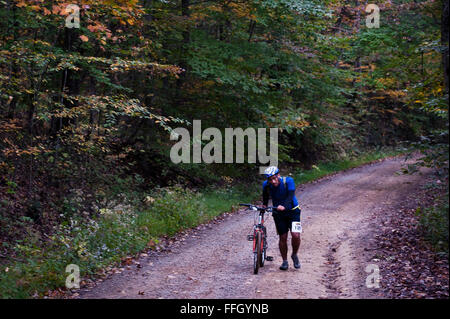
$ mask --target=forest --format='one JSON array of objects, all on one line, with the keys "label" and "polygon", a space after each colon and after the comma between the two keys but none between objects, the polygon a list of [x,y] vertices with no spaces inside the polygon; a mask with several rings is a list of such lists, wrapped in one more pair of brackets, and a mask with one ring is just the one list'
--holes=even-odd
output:
[{"label": "forest", "polygon": [[[194,120],[200,120],[203,128],[214,127],[225,135],[226,128],[276,128],[278,133],[278,164],[282,171],[304,176],[327,165],[408,152],[414,150],[423,154],[422,166],[432,167],[438,174],[432,217],[422,216],[421,222],[430,232],[427,237],[439,251],[448,251],[448,0],[380,0],[373,4],[356,0],[0,0],[0,296],[25,298],[41,296],[45,291],[63,286],[66,275],[63,270],[68,263],[82,265],[84,275],[90,275],[148,247],[156,247],[161,236],[170,235],[208,220],[242,201],[259,199],[260,186],[259,163],[248,161],[246,155],[244,163],[174,163],[169,156],[175,141],[169,137],[177,127],[192,132]],[[413,174],[417,167],[409,167],[404,173]]]}]

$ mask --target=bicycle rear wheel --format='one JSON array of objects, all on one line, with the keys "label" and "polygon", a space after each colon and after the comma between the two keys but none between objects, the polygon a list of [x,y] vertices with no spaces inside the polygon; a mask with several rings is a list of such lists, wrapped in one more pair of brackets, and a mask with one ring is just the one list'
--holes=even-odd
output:
[{"label": "bicycle rear wheel", "polygon": [[260,264],[261,266],[262,252],[262,235],[260,231],[256,232],[254,242],[254,264],[253,262],[254,268],[254,274],[257,274],[259,270]]}]

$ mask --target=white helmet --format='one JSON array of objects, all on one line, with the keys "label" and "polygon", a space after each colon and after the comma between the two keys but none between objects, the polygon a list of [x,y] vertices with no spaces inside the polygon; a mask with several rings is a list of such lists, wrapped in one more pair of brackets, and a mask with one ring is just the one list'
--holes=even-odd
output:
[{"label": "white helmet", "polygon": [[268,178],[278,173],[279,171],[279,169],[275,166],[271,166],[267,168],[264,172],[264,173],[266,176]]}]

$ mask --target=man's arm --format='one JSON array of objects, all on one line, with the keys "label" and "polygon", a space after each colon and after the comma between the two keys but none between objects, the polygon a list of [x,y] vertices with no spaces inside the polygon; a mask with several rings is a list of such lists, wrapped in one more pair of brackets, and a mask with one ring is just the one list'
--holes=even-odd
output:
[{"label": "man's arm", "polygon": [[293,207],[293,199],[295,195],[295,184],[293,179],[288,177],[287,179],[286,177],[287,195],[283,203],[283,206],[286,208],[284,209],[291,210]]},{"label": "man's arm", "polygon": [[284,206],[286,210],[291,210],[293,207],[293,198],[295,195],[295,190],[288,190],[287,195],[287,196],[284,201],[282,206]]}]

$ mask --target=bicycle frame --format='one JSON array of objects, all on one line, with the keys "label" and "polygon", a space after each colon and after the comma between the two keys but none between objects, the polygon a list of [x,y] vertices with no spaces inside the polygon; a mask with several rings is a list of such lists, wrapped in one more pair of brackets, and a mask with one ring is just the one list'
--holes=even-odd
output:
[{"label": "bicycle frame", "polygon": [[255,234],[258,232],[262,232],[262,238],[265,239],[266,233],[264,223],[264,211],[259,211],[257,224],[256,222],[253,227],[253,249],[255,253],[256,249]]}]

